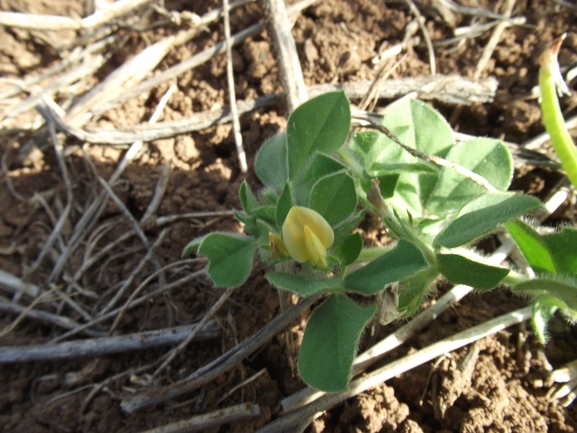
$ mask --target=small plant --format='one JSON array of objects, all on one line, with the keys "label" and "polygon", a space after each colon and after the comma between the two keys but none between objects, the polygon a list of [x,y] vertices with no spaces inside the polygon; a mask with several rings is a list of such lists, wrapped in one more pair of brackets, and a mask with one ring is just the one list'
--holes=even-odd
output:
[{"label": "small plant", "polygon": [[[365,131],[349,135],[351,123],[350,105],[343,92],[333,92],[310,100],[294,111],[288,121],[287,131],[272,138],[263,145],[255,160],[255,172],[265,187],[256,195],[245,181],[238,191],[243,210],[236,212],[237,219],[243,223],[246,234],[212,233],[192,241],[183,253],[197,252],[206,256],[209,262],[207,272],[216,287],[235,287],[248,280],[255,256],[269,266],[265,277],[274,286],[305,297],[325,292],[327,298],[311,315],[305,330],[298,361],[300,375],[308,385],[326,391],[338,391],[347,388],[353,361],[362,331],[375,314],[384,325],[396,319],[406,319],[416,311],[441,277],[454,284],[467,284],[484,293],[503,283],[511,285],[516,293],[536,295],[536,324],[546,321],[555,306],[574,319],[577,259],[574,239],[577,233],[568,228],[550,237],[541,237],[517,218],[541,206],[536,198],[507,191],[513,172],[512,159],[505,145],[497,140],[482,138],[456,144],[450,126],[434,109],[419,100],[400,100],[379,128],[385,132]],[[472,245],[505,223],[538,274],[538,278],[530,279],[507,268],[489,265]],[[366,248],[362,236],[355,228],[367,212],[373,212],[381,218],[393,242],[385,247]]]}]

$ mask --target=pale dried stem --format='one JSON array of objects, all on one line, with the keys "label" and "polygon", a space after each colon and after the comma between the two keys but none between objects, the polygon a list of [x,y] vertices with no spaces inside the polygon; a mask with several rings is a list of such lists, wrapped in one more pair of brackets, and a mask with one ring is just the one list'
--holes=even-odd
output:
[{"label": "pale dried stem", "polygon": [[[205,273],[203,271],[197,271],[180,279],[159,288],[130,302],[127,308],[133,308],[143,304],[149,300],[165,293],[175,288],[194,280]],[[79,326],[77,328],[59,336],[50,341],[50,343],[55,343],[66,339],[73,335],[75,335],[82,331],[105,321],[113,318],[119,314],[125,307],[118,308],[104,315]]]},{"label": "pale dried stem", "polygon": [[257,332],[212,362],[196,371],[183,380],[168,386],[151,388],[137,392],[125,398],[121,404],[121,408],[127,412],[131,413],[153,405],[161,403],[185,394],[209,382],[235,366],[244,359],[257,350],[291,323],[319,299],[319,296],[312,296],[303,300],[298,304],[283,312]]},{"label": "pale dried stem", "polygon": [[41,30],[58,31],[73,30],[90,29],[98,27],[112,20],[124,15],[145,4],[152,0],[120,0],[109,5],[105,10],[100,10],[89,16],[80,20],[62,16],[34,14],[17,13],[13,12],[0,12],[0,25],[8,27],[16,27],[34,30]]},{"label": "pale dried stem", "polygon": [[196,263],[204,259],[186,259],[175,262],[169,264],[158,270],[152,274],[147,277],[131,294],[129,298],[118,312],[118,314],[110,329],[109,334],[111,335],[115,330],[119,324],[126,311],[131,307],[134,300],[143,289],[155,278],[162,273],[172,268],[184,265]]},{"label": "pale dried stem", "polygon": [[134,280],[142,270],[147,263],[151,260],[155,252],[159,245],[163,242],[165,238],[167,233],[167,229],[164,229],[159,236],[155,242],[147,252],[147,253],[143,259],[139,260],[138,264],[132,271],[130,275],[123,283],[121,287],[117,290],[115,294],[105,307],[100,311],[99,310],[98,316],[101,316],[107,313],[119,300],[123,296]]},{"label": "pale dried stem", "polygon": [[[90,356],[93,357],[163,346],[178,343],[187,337],[194,329],[199,328],[196,324],[136,333],[127,335],[97,338],[54,344],[47,344],[27,346],[17,346],[13,347],[3,346],[0,352],[0,363],[10,363],[64,359]],[[220,334],[216,322],[212,321],[203,325],[195,335],[195,340],[205,340],[215,338]]]},{"label": "pale dried stem", "polygon": [[153,374],[153,378],[158,376],[172,361],[177,355],[181,353],[196,336],[202,328],[216,313],[233,293],[236,288],[230,288],[225,291],[211,308],[204,316],[194,329],[192,329],[189,335],[175,348],[171,351],[161,365],[156,370]]},{"label": "pale dried stem", "polygon": [[[154,125],[142,124],[117,130],[98,130],[86,131],[75,127],[66,122],[57,112],[52,104],[48,103],[37,107],[44,117],[53,120],[61,131],[82,141],[110,145],[119,145],[141,140],[146,142],[175,136],[204,129],[216,124],[231,122],[230,109],[203,112],[174,121],[160,122]],[[469,105],[476,102],[491,102],[498,84],[494,78],[481,79],[476,82],[462,77],[438,75],[434,77],[407,78],[383,81],[375,97],[386,99],[395,99],[409,93],[415,92],[418,98],[428,100],[437,100],[445,103]],[[372,84],[372,80],[334,85],[327,84],[308,87],[309,97],[337,90],[344,90],[350,99],[362,99]],[[284,95],[277,94],[264,96],[254,100],[238,101],[239,115],[283,101]]]},{"label": "pale dried stem", "polygon": [[255,417],[260,415],[260,407],[252,403],[244,403],[239,405],[222,409],[196,416],[187,420],[179,421],[151,429],[145,431],[142,433],[180,433],[189,432],[191,433],[204,431],[208,429],[213,429],[224,424],[236,422],[250,418]]},{"label": "pale dried stem", "polygon": [[[486,67],[501,37],[503,32],[508,26],[506,22],[500,22],[495,28],[493,32],[489,41],[485,47],[477,65],[475,72],[473,75],[473,79],[478,79]],[[505,18],[509,19],[512,13],[513,9],[515,5],[515,0],[506,0],[504,15]]]},{"label": "pale dried stem", "polygon": [[58,220],[58,221],[35,261],[29,268],[25,270],[24,279],[36,271],[54,244],[58,237],[60,237],[63,228],[68,219],[73,202],[72,186],[67,169],[62,145],[59,141],[56,136],[54,125],[52,122],[49,122],[49,128],[50,134],[60,170],[66,187],[67,203]]},{"label": "pale dried stem", "polygon": [[[79,324],[69,318],[38,310],[26,308],[7,299],[0,296],[0,311],[13,314],[22,314],[26,312],[26,318],[39,321],[47,324],[54,325],[66,330],[74,330]],[[99,337],[106,336],[104,332],[89,330],[85,330],[84,333],[89,336],[94,337]]]},{"label": "pale dried stem", "polygon": [[[296,48],[296,44],[292,32],[292,25],[289,19],[289,13],[285,7],[284,0],[260,0],[260,4],[266,19],[268,33],[271,40],[271,44],[275,53],[282,85],[286,95],[287,106],[288,115],[308,99],[307,90],[305,84],[301,66]],[[310,1],[307,6],[313,5],[316,1]]]},{"label": "pale dried stem", "polygon": [[384,366],[351,382],[347,390],[326,395],[268,424],[256,432],[259,433],[269,433],[285,431],[320,412],[325,411],[339,404],[346,399],[350,398],[377,386],[390,379],[438,357],[444,354],[455,350],[514,325],[523,322],[531,317],[532,307],[529,306],[498,317],[489,321],[461,332]]},{"label": "pale dried stem", "polygon": [[425,20],[416,6],[412,0],[404,0],[407,5],[416,18],[426,43],[428,52],[430,69],[430,74],[434,77],[436,74],[436,66],[434,50],[432,42],[428,31],[425,25]]},{"label": "pale dried stem", "polygon": [[[167,81],[176,77],[208,61],[216,55],[225,53],[226,49],[226,42],[222,41],[209,48],[170,68],[122,93],[111,101],[99,107],[95,107],[91,111],[96,116],[125,101],[136,97]],[[259,23],[231,36],[231,42],[234,47],[246,39],[259,33],[264,29],[264,23]],[[288,13],[292,15],[297,14],[316,0],[304,0],[300,2],[292,5],[288,9]]]},{"label": "pale dried stem", "polygon": [[238,109],[236,101],[236,94],[233,69],[231,32],[230,29],[230,9],[228,0],[223,0],[224,22],[224,27],[226,47],[227,71],[227,79],[229,94],[229,100],[232,119],[233,133],[235,141],[240,170],[243,174],[248,172],[246,153],[243,147],[243,140],[241,132]]}]

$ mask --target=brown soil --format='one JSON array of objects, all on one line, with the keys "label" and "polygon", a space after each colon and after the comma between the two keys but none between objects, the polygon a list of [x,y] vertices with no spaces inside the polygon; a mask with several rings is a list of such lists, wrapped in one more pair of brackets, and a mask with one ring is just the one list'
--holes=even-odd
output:
[{"label": "brown soil", "polygon": [[[469,347],[446,356],[427,381],[432,368],[430,363],[404,374],[333,409],[314,422],[309,431],[349,432],[418,431],[573,432],[577,430],[577,405],[567,408],[547,399],[542,382],[548,372],[546,359],[555,368],[577,357],[576,333],[561,322],[553,323],[551,342],[543,348],[525,327],[512,328],[480,341],[477,363],[468,375],[458,368]],[[93,387],[117,374],[156,361],[169,350],[163,348],[92,358],[0,365],[0,432],[138,432],[244,402],[258,403],[261,416],[210,430],[250,432],[278,417],[280,400],[304,386],[293,370],[294,354],[288,350],[285,337],[281,334],[248,359],[214,381],[180,399],[132,415],[121,412],[119,401],[140,386],[126,377],[112,381],[88,399]],[[262,142],[287,126],[284,106],[274,106],[242,117],[241,126],[250,172],[245,175],[239,170],[231,125],[220,125],[174,138],[155,141],[128,167],[115,191],[134,217],[140,220],[150,200],[164,164],[170,161],[172,171],[158,216],[205,211],[222,211],[239,208],[238,187],[245,178],[257,190],[259,183],[252,171],[255,155]],[[519,144],[543,131],[537,100],[529,97],[538,77],[534,58],[545,42],[564,32],[569,32],[560,54],[561,65],[567,65],[577,57],[577,11],[546,0],[517,1],[513,15],[526,17],[528,26],[506,29],[482,76],[496,76],[500,83],[494,103],[465,107],[452,119],[454,128],[470,134],[492,136]],[[403,40],[405,27],[413,18],[404,2],[360,0],[323,0],[302,13],[293,31],[307,84],[374,79],[377,71],[371,61],[383,43],[388,47]],[[24,151],[35,134],[27,131],[20,136],[15,128],[35,120],[34,110],[19,115],[0,132],[1,151],[8,152],[8,175],[18,196],[10,192],[5,177],[0,186],[0,269],[20,277],[34,263],[55,223],[35,195],[40,193],[57,219],[66,203],[66,188],[52,147],[45,137],[34,152]],[[263,268],[256,267],[250,280],[237,290],[216,315],[223,332],[220,339],[191,343],[160,377],[156,385],[166,385],[181,379],[258,331],[281,311],[277,293],[263,278]],[[131,333],[190,323],[201,318],[221,294],[202,277],[126,313],[118,332]],[[525,302],[500,290],[487,295],[470,295],[403,346],[389,354],[383,362],[391,361],[464,329],[522,306]],[[177,88],[159,120],[170,120],[228,105],[225,57],[220,56],[178,77]],[[0,26],[0,75],[18,79],[47,69],[60,59],[51,42],[75,38],[74,32],[44,33]],[[277,66],[265,31],[239,45],[233,52],[237,98],[243,100],[282,91]],[[146,253],[139,238],[132,238],[88,271],[81,284],[99,298],[76,297],[92,316],[111,298],[119,283],[127,279]],[[178,261],[187,241],[214,230],[243,231],[231,216],[180,221],[168,226],[168,235],[157,250],[162,265]],[[74,205],[64,231],[64,241],[100,187],[75,140],[68,138],[68,169],[73,180]],[[491,31],[452,50],[442,46],[435,50],[438,73],[472,76]],[[148,121],[169,83],[104,114],[94,126],[125,127]],[[108,61],[92,80],[93,85],[146,46],[175,31],[177,25],[168,25],[140,32],[126,28],[127,43],[117,46]],[[13,331],[0,338],[1,346],[42,344],[62,334],[62,329],[25,318]],[[0,9],[77,16],[83,13],[77,1],[0,0]],[[561,176],[553,170],[525,167],[517,175],[513,186],[544,198]],[[221,21],[185,45],[171,51],[157,69],[165,69],[224,38]],[[429,75],[427,47],[422,44],[411,50],[390,78]],[[109,178],[124,151],[107,146],[90,145],[86,150],[100,177]],[[109,203],[98,224],[115,223],[97,242],[98,250],[131,228],[115,204]],[[418,2],[433,40],[447,39],[453,32],[428,5],[436,2]],[[231,13],[233,34],[262,19],[260,8],[253,3]],[[222,4],[216,1],[192,2],[165,0],[166,9],[181,12],[188,9],[200,15]],[[60,249],[59,242],[28,280],[41,286],[51,271]],[[395,330],[391,324],[364,338],[364,347]],[[53,304],[36,308],[83,321],[78,314],[67,308],[56,311]],[[166,275],[171,281],[203,266],[193,263]],[[470,5],[499,12],[502,3],[482,0]],[[136,288],[155,269],[148,263],[130,287]],[[219,401],[231,389],[264,368],[265,373]],[[71,274],[82,264],[83,257],[72,257],[66,272]],[[0,312],[0,329],[10,325],[16,316]],[[306,317],[288,332],[298,342]],[[564,100],[568,118],[575,114],[574,98]],[[471,16],[455,15],[457,27],[471,24]],[[154,226],[145,232],[151,243],[159,236],[161,230]],[[436,105],[449,118],[456,107]],[[55,99],[63,104],[71,94],[62,91]],[[568,214],[566,205],[551,223],[561,220]],[[158,288],[155,280],[147,290]]]}]

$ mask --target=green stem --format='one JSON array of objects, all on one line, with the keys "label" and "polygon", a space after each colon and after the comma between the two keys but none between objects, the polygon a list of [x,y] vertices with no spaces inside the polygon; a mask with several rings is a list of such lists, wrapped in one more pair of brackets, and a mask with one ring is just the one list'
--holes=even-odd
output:
[{"label": "green stem", "polygon": [[539,73],[539,84],[541,92],[541,101],[540,101],[544,125],[551,138],[552,144],[561,161],[562,166],[573,185],[577,186],[577,149],[566,127],[562,112],[559,103],[557,93],[557,85],[561,86],[564,84],[563,79],[559,71],[559,66],[557,62],[557,53],[560,45],[560,41],[556,41],[549,50],[544,53],[541,58],[541,67]]}]

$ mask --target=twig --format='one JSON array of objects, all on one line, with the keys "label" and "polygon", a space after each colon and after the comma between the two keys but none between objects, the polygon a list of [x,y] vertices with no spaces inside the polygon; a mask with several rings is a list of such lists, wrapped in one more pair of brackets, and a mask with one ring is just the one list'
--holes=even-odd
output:
[{"label": "twig", "polygon": [[312,296],[303,300],[298,304],[285,311],[270,322],[256,333],[249,337],[220,357],[190,375],[186,379],[165,387],[152,388],[132,394],[124,399],[120,405],[123,410],[130,413],[173,399],[209,382],[235,366],[241,361],[259,348],[299,316],[320,298],[318,296]]},{"label": "twig", "polygon": [[420,12],[412,0],[404,0],[416,18],[426,43],[428,51],[430,68],[430,73],[432,76],[436,75],[436,67],[434,51],[433,45],[428,31],[425,25],[425,20],[422,16]]},{"label": "twig", "polygon": [[8,12],[0,12],[0,25],[5,26],[17,27],[35,30],[41,30],[58,31],[88,29],[94,28],[99,26],[123,15],[152,0],[120,0],[109,5],[105,10],[100,10],[89,16],[79,21],[72,18],[62,16],[31,14]]},{"label": "twig", "polygon": [[145,212],[140,221],[141,226],[146,226],[149,221],[153,219],[161,203],[167,188],[168,182],[170,178],[171,168],[171,161],[167,161],[163,166],[158,180],[156,186],[153,197],[149,203]]},{"label": "twig", "polygon": [[463,176],[471,180],[491,192],[495,192],[498,190],[493,186],[483,177],[462,166],[458,165],[438,156],[425,154],[417,150],[402,143],[389,129],[382,125],[373,123],[364,119],[363,120],[364,126],[377,130],[385,135],[413,156],[432,163],[439,166],[451,168]]},{"label": "twig", "polygon": [[227,69],[227,80],[229,92],[229,100],[232,119],[233,132],[236,146],[240,169],[242,173],[247,173],[248,169],[247,164],[246,154],[243,147],[243,140],[241,132],[237,103],[236,102],[236,95],[234,79],[232,55],[232,47],[230,25],[230,9],[228,0],[223,0],[224,22],[224,27],[226,47]]},{"label": "twig", "polygon": [[35,298],[40,295],[43,291],[39,287],[34,284],[26,282],[20,278],[13,275],[0,269],[0,288],[2,288],[13,294],[18,298],[22,297],[22,295],[26,295],[32,298]]},{"label": "twig", "polygon": [[197,325],[196,328],[192,329],[189,335],[175,348],[174,348],[163,362],[156,370],[153,374],[153,377],[157,377],[172,361],[176,356],[184,350],[189,343],[193,340],[203,327],[214,315],[232,294],[235,289],[233,288],[229,288],[222,294],[218,300],[204,316]]},{"label": "twig", "polygon": [[252,403],[244,403],[239,405],[217,410],[212,412],[196,416],[187,420],[183,420],[144,431],[143,433],[179,433],[190,432],[190,433],[203,431],[229,423],[235,422],[260,415],[260,407]]},{"label": "twig", "polygon": [[49,122],[49,128],[50,134],[60,170],[66,186],[67,203],[54,228],[43,247],[40,253],[33,264],[25,271],[24,278],[32,274],[41,264],[44,258],[52,248],[56,240],[61,234],[63,227],[67,220],[72,206],[73,200],[72,186],[70,181],[63,151],[63,147],[59,140],[57,139],[53,122]]},{"label": "twig", "polygon": [[[52,119],[61,131],[84,142],[112,145],[122,145],[140,140],[147,142],[204,129],[212,125],[230,122],[231,116],[228,108],[217,111],[209,111],[192,115],[175,121],[161,122],[153,125],[143,124],[116,130],[98,130],[86,131],[72,126],[56,113],[53,103],[46,100],[36,108],[46,119]],[[376,96],[383,99],[396,99],[408,93],[416,92],[418,98],[426,100],[437,100],[445,103],[469,105],[478,102],[492,102],[498,84],[494,78],[486,78],[475,81],[459,76],[438,76],[432,77],[406,78],[383,81]],[[309,97],[337,90],[343,89],[350,99],[362,99],[373,82],[363,81],[334,85],[327,84],[308,87]],[[265,95],[255,100],[238,101],[239,115],[283,101],[285,95],[279,94]]]},{"label": "twig", "polygon": [[[226,43],[222,41],[207,49],[190,57],[190,58],[160,73],[154,77],[139,84],[121,94],[104,106],[100,107],[94,107],[93,114],[97,115],[129,99],[134,98],[151,89],[185,72],[206,62],[216,55],[225,53],[226,47]],[[259,23],[231,36],[231,42],[233,46],[237,45],[246,39],[259,33],[264,29],[264,23]],[[303,0],[298,3],[291,5],[288,9],[288,13],[292,15],[298,13],[318,0]]]},{"label": "twig", "polygon": [[[473,79],[478,79],[484,70],[490,59],[500,39],[503,32],[508,26],[506,22],[500,22],[495,28],[490,39],[484,49],[481,57],[478,63],[474,74],[473,75]],[[515,0],[506,0],[504,15],[507,19],[510,18],[512,12],[515,4]]]},{"label": "twig", "polygon": [[[160,288],[137,299],[131,302],[128,308],[134,308],[146,302],[150,299],[163,294],[173,289],[189,282],[197,278],[205,272],[203,271],[197,271],[180,279]],[[123,309],[118,308],[102,316],[94,319],[86,323],[81,325],[74,329],[57,337],[50,341],[50,343],[55,343],[61,341],[79,333],[99,323],[101,323],[114,317]]]},{"label": "twig", "polygon": [[223,401],[231,395],[237,390],[243,387],[252,382],[268,371],[265,367],[258,372],[240,383],[236,385],[231,389],[217,401],[214,405],[217,406]]},{"label": "twig", "polygon": [[152,257],[155,253],[156,249],[163,241],[167,233],[167,229],[165,229],[160,234],[155,242],[147,252],[144,258],[139,261],[137,266],[133,269],[130,275],[124,282],[121,287],[117,290],[115,294],[105,307],[98,313],[98,316],[101,316],[107,313],[125,293],[140,272]]},{"label": "twig", "polygon": [[[66,317],[61,316],[38,310],[26,308],[20,305],[10,301],[6,298],[0,297],[0,311],[13,314],[17,314],[19,315],[25,313],[27,318],[43,322],[44,323],[57,326],[63,329],[70,330],[76,329],[79,325],[78,323]],[[106,335],[106,333],[87,329],[83,332],[90,337],[101,337]]]},{"label": "twig", "polygon": [[319,412],[330,409],[346,399],[355,396],[384,382],[400,374],[438,357],[445,353],[450,352],[505,329],[510,326],[523,322],[531,317],[532,307],[529,306],[501,316],[461,332],[382,367],[350,383],[346,391],[329,394],[268,424],[256,432],[259,433],[269,433],[285,431],[302,420],[310,417]]},{"label": "twig", "polygon": [[[292,28],[284,0],[260,0],[260,5],[266,18],[268,32],[276,57],[279,68],[279,73],[284,91],[285,91],[288,110],[288,115],[307,100],[307,92],[294,38],[292,34]],[[315,1],[311,1],[309,5],[315,3]]]},{"label": "twig", "polygon": [[[10,363],[51,360],[90,356],[100,356],[115,353],[120,353],[169,345],[177,343],[188,337],[191,331],[197,328],[197,324],[183,326],[119,336],[89,339],[55,344],[48,344],[10,347],[2,346],[0,352],[0,363]],[[220,332],[215,321],[205,324],[195,336],[196,341],[216,338]]]}]

